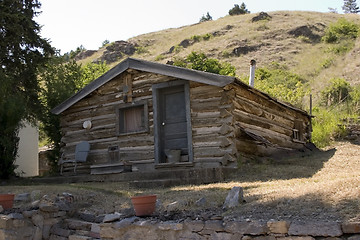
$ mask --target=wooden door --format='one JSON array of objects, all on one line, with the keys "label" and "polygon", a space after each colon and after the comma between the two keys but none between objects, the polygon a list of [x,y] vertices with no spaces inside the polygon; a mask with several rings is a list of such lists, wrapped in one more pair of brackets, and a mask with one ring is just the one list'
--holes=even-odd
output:
[{"label": "wooden door", "polygon": [[158,111],[159,117],[158,125],[159,131],[159,145],[160,143],[159,150],[159,158],[160,156],[159,163],[166,163],[166,157],[165,150],[181,150],[182,159],[188,160],[188,129],[186,103],[184,88],[184,85],[178,85],[180,86],[175,86],[159,89],[159,107]]}]

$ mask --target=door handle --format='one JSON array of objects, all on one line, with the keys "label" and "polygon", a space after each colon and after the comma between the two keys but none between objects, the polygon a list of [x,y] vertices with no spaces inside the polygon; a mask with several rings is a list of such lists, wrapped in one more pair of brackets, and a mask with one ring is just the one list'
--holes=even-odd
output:
[{"label": "door handle", "polygon": [[162,126],[165,126],[165,122],[162,122]]}]

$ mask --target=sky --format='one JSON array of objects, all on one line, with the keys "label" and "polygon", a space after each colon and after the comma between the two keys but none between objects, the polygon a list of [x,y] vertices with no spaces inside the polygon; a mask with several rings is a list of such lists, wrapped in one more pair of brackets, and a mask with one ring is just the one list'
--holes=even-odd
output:
[{"label": "sky", "polygon": [[[240,5],[243,1],[229,0],[119,0],[40,0],[42,6],[40,10],[42,13],[34,20],[42,26],[41,36],[50,40],[52,46],[60,50],[62,54],[74,50],[81,45],[88,49],[96,50],[101,46],[105,39],[111,42],[119,40],[127,40],[132,37],[147,33],[170,28],[175,28],[199,22],[200,18],[208,12],[210,13],[214,20],[228,15],[228,11],[236,4]],[[329,12],[329,8],[337,9],[338,13],[342,13],[343,0],[249,0],[244,2],[248,10],[252,13],[277,11],[278,10],[293,10],[323,12]]]}]

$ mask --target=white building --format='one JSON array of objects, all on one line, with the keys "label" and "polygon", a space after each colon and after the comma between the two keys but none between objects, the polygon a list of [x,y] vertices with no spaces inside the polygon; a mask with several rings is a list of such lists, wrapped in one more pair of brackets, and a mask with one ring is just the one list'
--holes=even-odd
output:
[{"label": "white building", "polygon": [[18,166],[14,171],[23,177],[37,176],[39,175],[38,146],[38,138],[39,136],[37,128],[30,125],[30,124],[26,124],[19,132],[19,137],[18,156],[15,162]]}]

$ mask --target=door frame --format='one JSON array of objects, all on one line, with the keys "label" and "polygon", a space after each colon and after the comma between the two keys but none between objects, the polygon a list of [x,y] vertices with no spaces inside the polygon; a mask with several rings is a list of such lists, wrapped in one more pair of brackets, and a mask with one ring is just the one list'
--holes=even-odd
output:
[{"label": "door frame", "polygon": [[184,87],[186,119],[187,123],[187,132],[188,158],[189,158],[188,162],[191,163],[193,162],[193,154],[192,131],[191,121],[190,98],[190,91],[189,82],[184,80],[176,80],[172,81],[166,82],[152,85],[153,109],[154,134],[154,138],[155,164],[160,164],[160,153],[161,149],[160,138],[161,134],[160,133],[160,123],[161,125],[159,109],[160,108],[159,99],[159,90],[162,89],[171,87],[175,86],[179,86],[183,85]]}]

